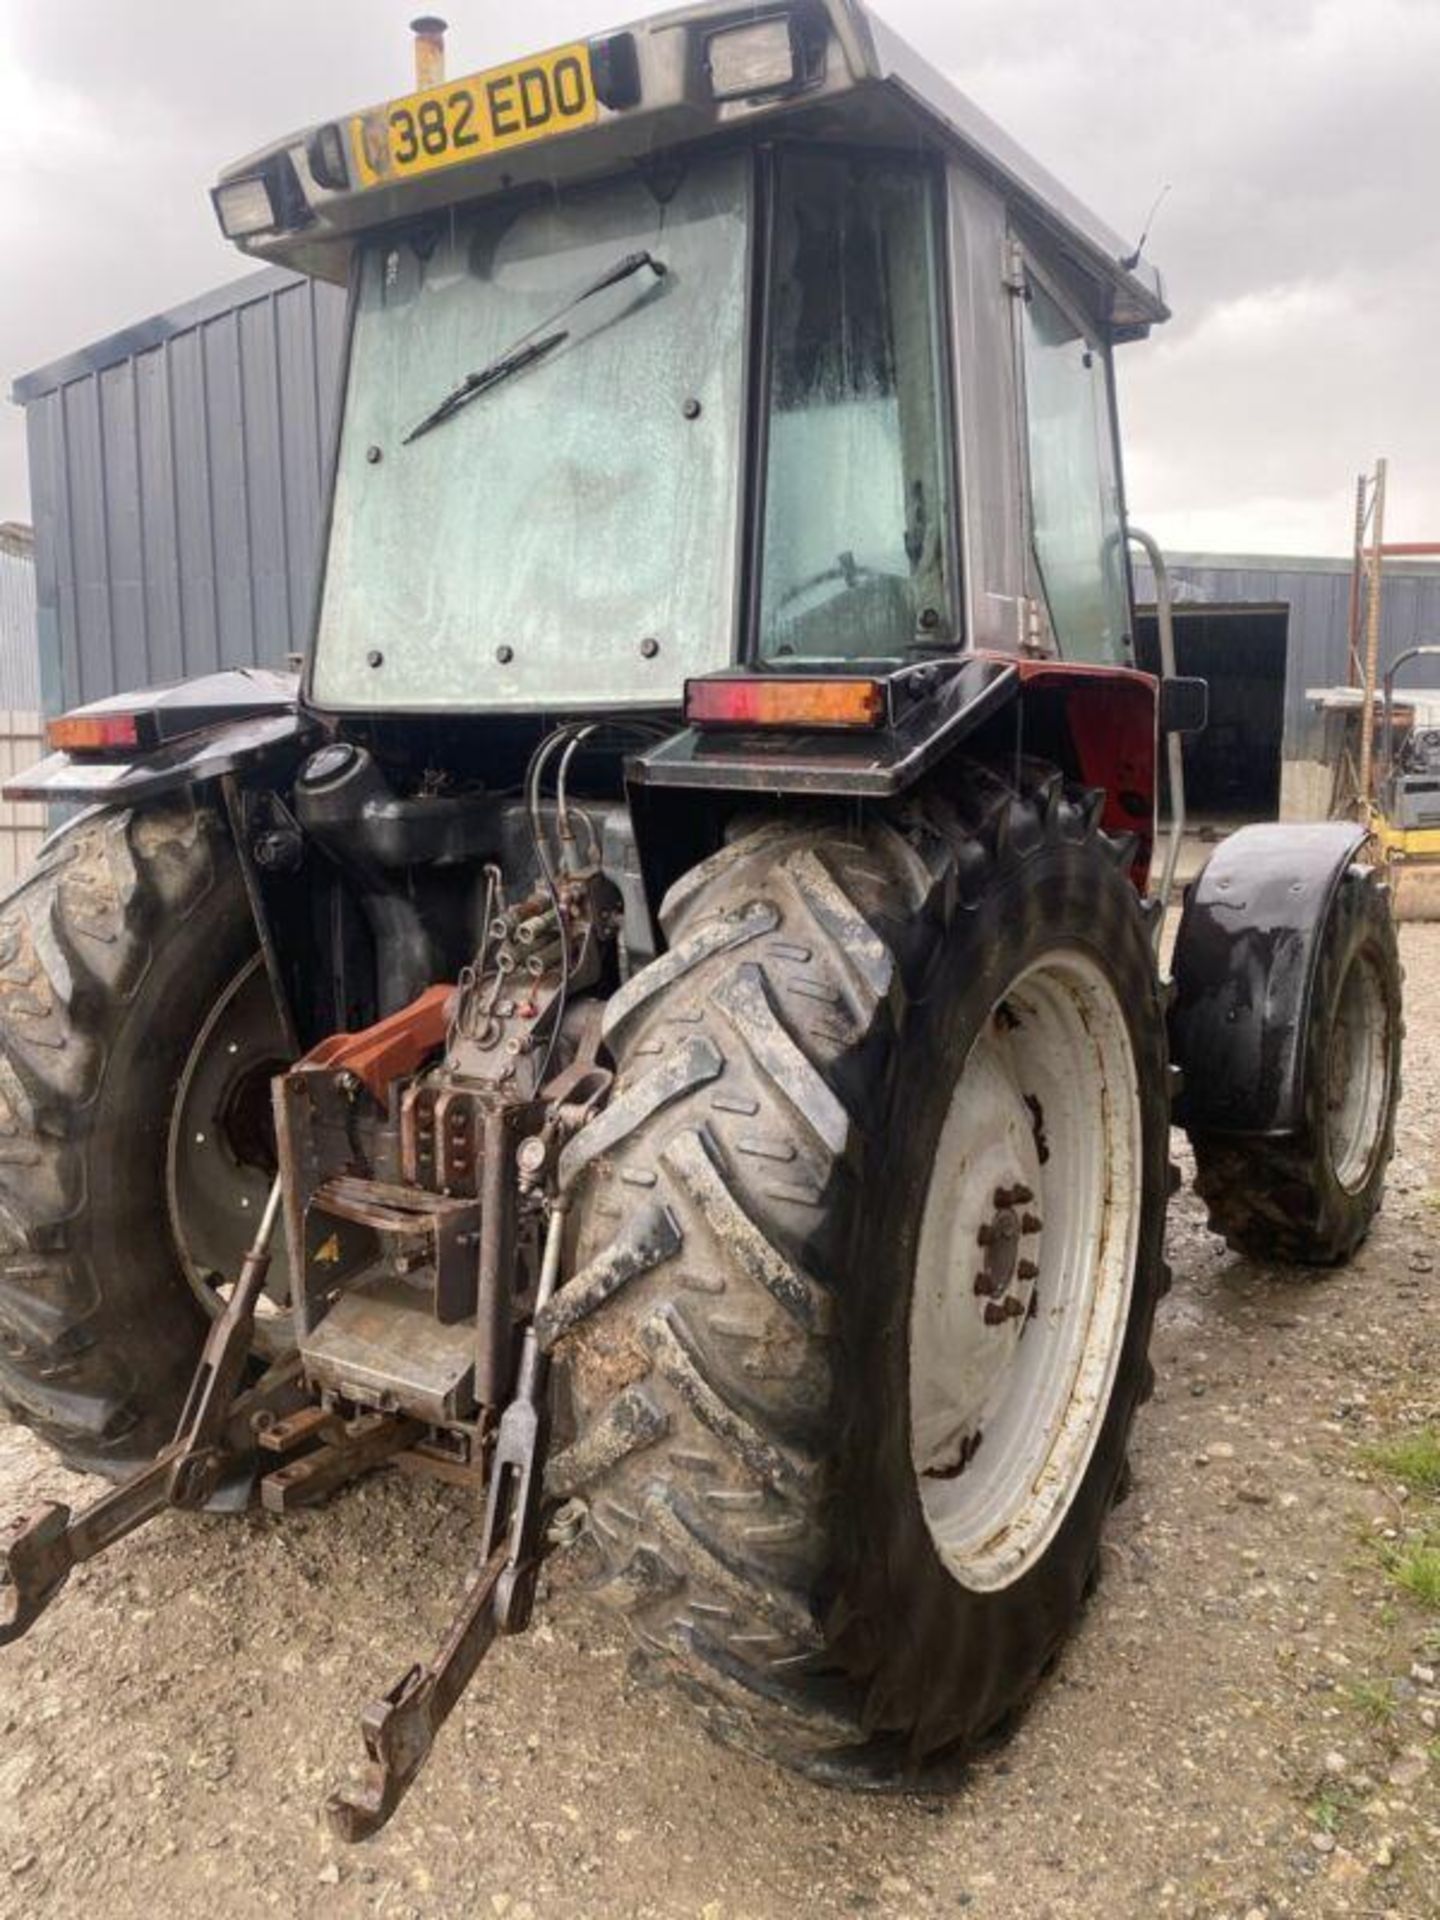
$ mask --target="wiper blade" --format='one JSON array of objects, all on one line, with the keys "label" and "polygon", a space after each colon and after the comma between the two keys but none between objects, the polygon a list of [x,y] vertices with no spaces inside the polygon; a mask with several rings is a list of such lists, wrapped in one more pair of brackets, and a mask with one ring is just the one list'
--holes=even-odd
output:
[{"label": "wiper blade", "polygon": [[482,369],[469,374],[439,402],[437,406],[403,437],[402,444],[407,445],[450,418],[469,402],[551,353],[570,337],[567,331],[560,330],[511,350]]},{"label": "wiper blade", "polygon": [[544,331],[589,299],[649,268],[658,280],[666,276],[666,265],[645,250],[625,256],[570,298],[559,309],[527,331],[511,348],[481,369],[466,375],[425,417],[402,438],[405,446],[444,422],[471,401],[546,356],[570,338],[568,330]]}]

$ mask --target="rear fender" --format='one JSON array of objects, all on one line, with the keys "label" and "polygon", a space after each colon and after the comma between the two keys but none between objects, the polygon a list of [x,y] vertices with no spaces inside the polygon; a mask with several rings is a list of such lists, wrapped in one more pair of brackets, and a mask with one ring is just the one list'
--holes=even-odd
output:
[{"label": "rear fender", "polygon": [[[949,763],[972,756],[1009,768],[1019,754],[1052,761],[1078,782],[1105,792],[1102,825],[1117,836],[1134,835],[1131,880],[1144,890],[1154,836],[1159,680],[1133,669],[978,651],[896,669],[856,664],[785,662],[790,677],[883,679],[888,691],[886,723],[870,731],[838,732],[689,726],[627,762],[629,800],[647,896],[657,904],[672,881],[719,846],[731,817],[837,799],[856,804],[893,801],[932,782],[943,789]],[[738,668],[712,679],[758,678],[755,668]]]},{"label": "rear fender", "polygon": [[299,709],[295,677],[257,669],[242,669],[96,702],[64,717],[108,721],[133,719],[140,744],[129,748],[79,752],[58,751],[4,783],[4,797],[11,800],[127,806],[150,801],[173,790],[189,788],[243,769],[267,770],[293,761],[296,751],[316,730],[316,723]]},{"label": "rear fender", "polygon": [[1105,799],[1100,824],[1110,835],[1134,835],[1135,853],[1129,871],[1138,890],[1146,890],[1155,835],[1158,709],[1161,681],[1135,669],[1050,660],[1022,660],[1018,664],[1026,716],[1022,738],[1043,755],[1052,754],[1087,787],[1104,791]]},{"label": "rear fender", "polygon": [[1170,1017],[1171,1055],[1186,1077],[1175,1118],[1189,1132],[1216,1135],[1283,1135],[1296,1130],[1304,1110],[1305,1037],[1322,934],[1343,876],[1367,842],[1367,830],[1351,822],[1243,827],[1223,842],[1187,893],[1174,959],[1176,994]]}]

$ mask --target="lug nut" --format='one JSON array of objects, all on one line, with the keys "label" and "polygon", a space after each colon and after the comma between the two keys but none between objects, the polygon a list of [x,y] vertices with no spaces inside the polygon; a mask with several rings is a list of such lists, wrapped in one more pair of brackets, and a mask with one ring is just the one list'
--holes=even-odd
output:
[{"label": "lug nut", "polygon": [[1021,1231],[1026,1234],[1037,1234],[1042,1231],[1043,1223],[1039,1215],[1027,1212],[1022,1216],[1021,1225]]},{"label": "lug nut", "polygon": [[1017,1277],[1023,1281],[1030,1281],[1039,1277],[1039,1266],[1032,1261],[1022,1259],[1018,1264],[1016,1269]]}]

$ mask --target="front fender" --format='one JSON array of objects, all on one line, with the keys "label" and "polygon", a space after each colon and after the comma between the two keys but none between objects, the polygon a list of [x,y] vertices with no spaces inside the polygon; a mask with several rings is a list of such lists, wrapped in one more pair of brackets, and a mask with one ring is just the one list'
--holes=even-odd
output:
[{"label": "front fender", "polygon": [[68,720],[135,720],[138,746],[98,751],[58,751],[4,783],[5,799],[88,805],[133,805],[246,768],[261,768],[289,760],[317,729],[314,721],[299,708],[296,677],[257,669],[242,669],[97,702],[64,717]]},{"label": "front fender", "polygon": [[1188,1132],[1212,1135],[1284,1135],[1299,1126],[1304,1104],[1305,1036],[1321,936],[1344,874],[1367,841],[1367,830],[1351,822],[1243,827],[1223,842],[1187,893],[1174,959],[1176,994],[1169,1019],[1172,1056],[1185,1075],[1175,1118]]}]

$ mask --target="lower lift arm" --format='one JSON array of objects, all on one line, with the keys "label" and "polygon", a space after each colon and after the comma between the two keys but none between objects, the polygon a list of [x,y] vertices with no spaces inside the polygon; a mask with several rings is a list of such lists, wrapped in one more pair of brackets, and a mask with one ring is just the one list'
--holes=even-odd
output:
[{"label": "lower lift arm", "polygon": [[74,1515],[64,1504],[48,1504],[19,1525],[0,1564],[11,1595],[8,1620],[0,1621],[0,1646],[19,1638],[63,1588],[74,1566],[93,1558],[166,1508],[196,1509],[204,1506],[237,1456],[228,1441],[240,1415],[242,1432],[248,1430],[247,1416],[293,1385],[295,1368],[279,1381],[272,1377],[237,1402],[236,1394],[251,1348],[255,1315],[270,1265],[270,1253],[282,1202],[282,1187],[278,1176],[229,1301],[211,1326],[174,1438],[153,1462]]},{"label": "lower lift arm", "polygon": [[[349,1842],[371,1837],[388,1821],[416,1776],[437,1736],[497,1634],[521,1631],[528,1623],[538,1568],[547,1364],[532,1324],[525,1333],[515,1394],[500,1422],[495,1445],[478,1573],[442,1646],[430,1665],[417,1665],[361,1718],[369,1765],[360,1787],[333,1795],[326,1808],[336,1833]],[[293,1366],[238,1397],[282,1201],[278,1177],[232,1295],[207,1338],[174,1440],[148,1465],[75,1515],[62,1504],[47,1505],[18,1526],[1,1563],[10,1597],[9,1618],[0,1623],[0,1646],[20,1638],[59,1593],[74,1567],[94,1557],[166,1508],[198,1509],[248,1448],[252,1414],[271,1414],[299,1401]],[[537,1313],[556,1291],[566,1211],[562,1198],[551,1213],[535,1305]]]}]

